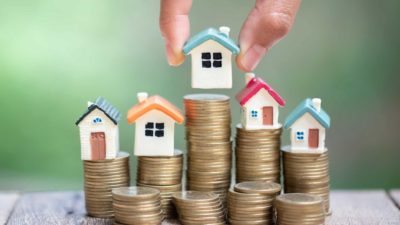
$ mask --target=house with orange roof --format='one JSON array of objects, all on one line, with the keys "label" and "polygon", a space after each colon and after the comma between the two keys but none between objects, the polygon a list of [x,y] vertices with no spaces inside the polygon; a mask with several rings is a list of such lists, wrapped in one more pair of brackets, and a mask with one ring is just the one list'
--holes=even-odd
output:
[{"label": "house with orange roof", "polygon": [[139,103],[131,108],[128,112],[127,119],[129,124],[136,123],[135,132],[135,141],[134,154],[137,156],[172,156],[174,153],[174,131],[175,123],[181,124],[184,120],[184,117],[178,108],[165,99],[157,95],[150,97],[144,92],[139,92],[137,96]]}]

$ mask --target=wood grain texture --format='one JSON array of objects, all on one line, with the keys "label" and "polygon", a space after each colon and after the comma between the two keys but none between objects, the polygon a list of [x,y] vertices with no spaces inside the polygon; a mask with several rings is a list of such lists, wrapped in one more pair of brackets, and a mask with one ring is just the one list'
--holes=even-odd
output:
[{"label": "wood grain texture", "polygon": [[380,190],[378,191],[333,191],[331,194],[331,203],[332,215],[327,220],[327,224],[332,225],[396,225],[400,224],[400,211],[393,203],[384,190]]},{"label": "wood grain texture", "polygon": [[17,193],[0,193],[0,225],[2,225],[6,223],[19,197],[19,194]]},{"label": "wood grain texture", "polygon": [[[7,224],[10,225],[75,225],[81,224],[88,225],[110,225],[114,222],[110,219],[102,219],[87,217],[85,212],[83,194],[80,192],[52,192],[48,193],[28,193],[19,198],[18,203],[16,204]],[[331,200],[332,216],[329,217],[326,224],[331,225],[396,225],[400,224],[400,212],[384,190],[379,191],[332,191],[331,196]],[[161,225],[180,225],[175,221],[166,221]],[[396,199],[400,199],[399,191],[391,191],[397,196]]]},{"label": "wood grain texture", "polygon": [[[20,199],[8,221],[7,225],[79,225],[113,225],[113,219],[100,219],[86,216],[86,210],[85,212],[83,193],[79,192],[53,192],[49,193],[31,193],[23,195]],[[166,221],[161,225],[175,225],[179,223],[171,221]]]},{"label": "wood grain texture", "polygon": [[393,202],[394,200],[396,205],[400,210],[400,189],[395,189],[397,190],[391,190],[389,193],[391,197],[393,200]]}]

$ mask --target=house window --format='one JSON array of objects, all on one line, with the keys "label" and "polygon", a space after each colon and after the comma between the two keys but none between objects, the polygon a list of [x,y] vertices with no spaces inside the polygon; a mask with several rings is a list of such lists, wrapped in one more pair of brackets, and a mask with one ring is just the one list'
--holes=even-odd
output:
[{"label": "house window", "polygon": [[304,139],[304,131],[297,131],[296,134],[296,140],[301,141],[305,140]]},{"label": "house window", "polygon": [[102,119],[99,117],[95,117],[92,121],[93,124],[97,124],[102,123]]},{"label": "house window", "polygon": [[202,67],[205,68],[218,68],[222,67],[222,53],[220,52],[212,52],[214,53],[208,52],[203,52],[202,55]]},{"label": "house window", "polygon": [[256,110],[251,110],[250,113],[250,117],[253,118],[257,118],[258,116],[258,111]]},{"label": "house window", "polygon": [[148,122],[145,126],[145,136],[152,137],[164,137],[164,127],[165,129],[164,123],[160,123]]}]

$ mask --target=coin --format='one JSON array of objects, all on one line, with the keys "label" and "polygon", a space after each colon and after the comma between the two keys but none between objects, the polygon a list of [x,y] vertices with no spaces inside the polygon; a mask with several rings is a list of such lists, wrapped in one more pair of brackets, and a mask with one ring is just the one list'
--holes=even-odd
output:
[{"label": "coin", "polygon": [[315,194],[323,198],[323,202],[326,212],[329,212],[329,170],[328,153],[327,151],[321,154],[294,153],[287,151],[288,147],[282,147],[283,165],[283,172],[285,184],[285,193],[304,193]]},{"label": "coin", "polygon": [[235,147],[236,163],[236,182],[265,180],[268,181],[280,182],[280,138],[282,131],[281,127],[274,129],[267,129],[247,130],[243,128],[241,124],[236,125],[236,143]]},{"label": "coin", "polygon": [[277,224],[309,224],[311,225],[324,224],[326,213],[323,204],[323,199],[317,195],[313,195],[301,193],[290,193],[282,195],[276,197],[275,206],[276,211],[277,215]]},{"label": "coin", "polygon": [[230,190],[228,194],[228,220],[233,224],[273,224],[273,204],[276,194],[276,193],[280,191],[280,185],[276,183],[262,181],[260,182],[253,182],[248,182],[240,183],[236,184],[234,190]]},{"label": "coin", "polygon": [[175,150],[173,156],[142,156],[138,157],[137,180],[137,185],[139,186],[155,188],[160,191],[161,201],[161,207],[165,218],[176,218],[176,210],[172,202],[172,193],[178,191],[182,190],[183,157],[183,152],[179,150]]},{"label": "coin", "polygon": [[131,187],[124,187],[116,188],[112,190],[113,205],[113,209],[115,213],[115,219],[116,223],[137,225],[142,224],[160,224],[164,217],[161,206],[162,207],[160,191],[156,189],[148,187],[141,187],[133,186]]},{"label": "coin", "polygon": [[212,94],[192,94],[184,96],[184,100],[186,119],[185,125],[186,131],[186,137],[188,153],[187,162],[187,188],[190,190],[212,192],[218,192],[220,197],[224,198],[228,189],[230,185],[231,179],[232,151],[231,130],[231,121],[229,97],[224,95]]},{"label": "coin", "polygon": [[112,206],[112,194],[111,192],[112,188],[128,186],[130,181],[129,170],[129,154],[121,151],[115,159],[98,160],[93,160],[83,161],[84,173],[84,180],[85,202],[87,213],[92,216],[103,218],[114,217],[114,212]]},{"label": "coin", "polygon": [[281,190],[281,185],[273,182],[267,181],[247,181],[249,182],[245,182],[239,183],[234,186],[234,190],[238,192],[245,193],[249,193],[268,194],[276,194],[280,192]]},{"label": "coin", "polygon": [[224,224],[224,210],[221,202],[218,195],[210,192],[188,191],[178,192],[172,194],[173,202],[177,209],[179,216],[180,221],[184,224]]}]

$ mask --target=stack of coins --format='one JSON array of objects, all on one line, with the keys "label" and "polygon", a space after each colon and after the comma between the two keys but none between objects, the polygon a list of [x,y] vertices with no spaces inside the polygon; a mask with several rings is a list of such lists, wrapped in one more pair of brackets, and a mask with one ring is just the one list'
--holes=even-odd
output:
[{"label": "stack of coins", "polygon": [[314,194],[320,196],[324,201],[325,209],[328,214],[329,212],[329,184],[328,153],[327,151],[321,154],[296,153],[292,153],[288,151],[286,146],[283,150],[283,160],[284,180],[284,184],[285,193],[303,193]]},{"label": "stack of coins", "polygon": [[163,217],[161,206],[160,192],[156,189],[147,187],[137,187],[126,187],[116,188],[112,190],[113,206],[115,213],[115,224],[140,225],[146,224],[147,225],[158,225],[162,223]]},{"label": "stack of coins", "polygon": [[210,192],[187,191],[183,192],[178,192],[173,194],[173,201],[177,209],[179,216],[180,222],[184,225],[202,225],[206,224],[219,225],[224,225],[225,223],[223,207],[218,195]]},{"label": "stack of coins", "polygon": [[316,225],[325,224],[325,212],[322,198],[318,196],[309,194],[299,193],[290,193],[282,195],[276,197],[275,203],[275,207],[277,215],[277,224],[280,225],[299,224]]},{"label": "stack of coins", "polygon": [[115,216],[112,207],[112,195],[111,190],[113,188],[129,186],[130,181],[129,168],[129,154],[121,151],[115,159],[111,159],[91,161],[87,160],[83,161],[84,173],[84,187],[86,208],[88,215],[95,217],[107,218]]},{"label": "stack of coins", "polygon": [[280,139],[282,131],[282,128],[274,129],[248,130],[243,129],[241,124],[237,125],[237,126],[235,155],[236,154],[236,183],[247,181],[271,181],[280,183]]},{"label": "stack of coins", "polygon": [[229,190],[228,201],[228,220],[231,225],[256,224],[273,224],[274,220],[273,203],[277,194],[279,194],[281,190],[281,186],[277,183],[269,181],[252,181],[250,182],[245,182],[239,183],[234,186],[234,190]]},{"label": "stack of coins", "polygon": [[158,189],[161,193],[161,197],[162,207],[164,214],[165,218],[175,218],[177,214],[172,201],[172,193],[182,191],[182,184],[183,152],[176,149],[173,156],[142,156],[138,157],[137,184],[139,186],[143,186],[150,187]]},{"label": "stack of coins", "polygon": [[231,131],[230,127],[231,121],[229,97],[224,95],[208,94],[193,94],[184,96],[184,101],[186,116],[186,135],[188,154],[187,187],[190,190],[212,192],[219,194],[222,199],[226,198],[226,193],[230,186],[231,178],[232,144],[230,139],[231,135]]}]

